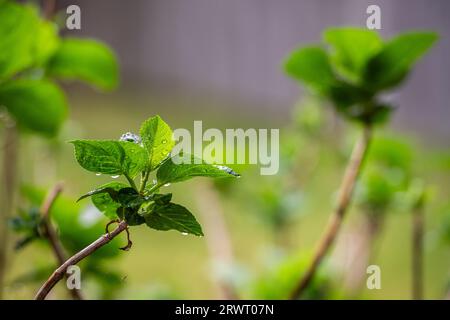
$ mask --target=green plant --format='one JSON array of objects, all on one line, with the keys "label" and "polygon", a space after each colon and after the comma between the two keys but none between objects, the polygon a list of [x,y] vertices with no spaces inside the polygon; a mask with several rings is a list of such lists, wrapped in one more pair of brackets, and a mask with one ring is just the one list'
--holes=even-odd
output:
[{"label": "green plant", "polygon": [[[4,288],[2,284],[8,243],[6,222],[14,210],[14,201],[17,191],[17,179],[16,165],[19,161],[18,146],[21,132],[35,134],[48,138],[55,137],[67,116],[67,102],[64,92],[56,82],[58,80],[80,80],[103,90],[113,89],[118,84],[118,70],[115,54],[104,44],[92,40],[71,38],[61,38],[58,34],[58,26],[53,22],[41,17],[43,15],[36,6],[18,3],[8,0],[0,0],[0,108],[4,142],[2,186],[1,212],[0,249],[0,288]],[[48,12],[44,15],[49,16]]]},{"label": "green plant", "polygon": [[[128,184],[115,181],[99,187],[82,196],[79,200],[90,197],[94,205],[112,221],[106,227],[107,233],[70,258],[58,268],[37,293],[36,299],[44,299],[48,293],[63,276],[68,266],[74,265],[106,244],[123,231],[127,231],[128,241],[126,246],[120,249],[129,250],[132,244],[129,235],[128,227],[144,224],[153,229],[165,231],[170,230],[176,230],[184,234],[192,234],[198,236],[203,236],[202,228],[190,211],[187,208],[172,202],[172,193],[160,193],[161,188],[172,183],[181,182],[196,177],[212,177],[216,178],[233,177],[240,177],[236,172],[227,167],[208,164],[187,154],[170,155],[174,143],[172,136],[172,130],[158,115],[145,121],[140,128],[140,136],[129,133],[124,134],[119,140],[75,140],[71,142],[74,146],[76,158],[81,167],[97,174],[107,174],[115,178],[119,176],[124,176]],[[108,226],[114,222],[119,224],[112,232],[108,232]],[[149,184],[150,174],[156,170],[156,179]],[[135,178],[140,174],[140,183],[136,185]]]},{"label": "green plant", "polygon": [[118,69],[115,56],[109,48],[102,43],[88,39],[62,38],[58,36],[58,27],[53,22],[40,18],[37,8],[30,5],[17,4],[11,1],[3,0],[0,4],[0,56],[0,103],[20,129],[49,137],[55,136],[67,115],[67,103],[63,92],[54,80],[80,80],[103,90],[110,90],[116,87],[118,80]]},{"label": "green plant", "polygon": [[346,118],[356,121],[363,126],[363,134],[361,138],[355,145],[339,190],[336,208],[319,243],[311,263],[304,275],[292,292],[291,298],[295,299],[300,297],[311,281],[318,267],[332,245],[339,230],[352,197],[353,190],[362,166],[371,139],[373,127],[388,120],[393,108],[382,99],[381,93],[394,89],[402,84],[410,72],[414,64],[433,44],[437,38],[437,34],[423,32],[405,33],[384,42],[375,31],[353,28],[334,28],[324,31],[324,40],[330,47],[330,51],[320,46],[310,46],[293,51],[285,62],[285,69],[288,75],[302,82],[310,89],[330,102],[335,110]]}]

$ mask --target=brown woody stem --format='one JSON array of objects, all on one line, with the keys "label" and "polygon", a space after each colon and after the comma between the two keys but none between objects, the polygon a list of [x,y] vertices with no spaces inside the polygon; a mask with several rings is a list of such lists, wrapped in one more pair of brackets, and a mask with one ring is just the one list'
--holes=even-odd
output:
[{"label": "brown woody stem", "polygon": [[[60,241],[56,231],[51,223],[49,215],[52,207],[57,198],[63,189],[63,183],[58,183],[49,193],[45,199],[40,209],[40,212],[42,217],[44,233],[52,248],[52,250],[60,266],[66,261],[66,256],[62,245]],[[83,300],[82,294],[80,290],[74,289],[72,290],[68,289],[73,299],[78,300]]]},{"label": "brown woody stem", "polygon": [[290,299],[295,299],[299,298],[310,284],[315,274],[323,259],[330,249],[335,240],[347,210],[351,201],[353,190],[362,167],[363,162],[369,146],[372,134],[371,127],[365,126],[362,136],[355,145],[344,175],[339,191],[336,208],[329,220],[325,231],[316,249],[311,263],[303,276],[290,295]]},{"label": "brown woody stem", "polygon": [[105,234],[89,245],[74,255],[66,261],[59,267],[58,267],[38,291],[35,297],[35,300],[44,300],[48,294],[52,289],[65,275],[67,270],[69,266],[75,265],[82,260],[90,255],[97,250],[110,242],[114,238],[122,232],[127,229],[128,225],[125,221],[121,221],[115,229],[110,233]]}]

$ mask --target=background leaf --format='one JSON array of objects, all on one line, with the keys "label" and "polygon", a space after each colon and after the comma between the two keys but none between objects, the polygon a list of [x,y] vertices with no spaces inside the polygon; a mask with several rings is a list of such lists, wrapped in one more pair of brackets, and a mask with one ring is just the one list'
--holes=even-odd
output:
[{"label": "background leaf", "polygon": [[407,75],[415,62],[430,49],[433,44],[437,39],[437,34],[433,33],[406,33],[398,36],[387,43],[380,52],[369,61],[364,74],[365,83],[376,90],[386,89],[394,86],[400,83]]},{"label": "background leaf", "polygon": [[285,62],[284,67],[287,74],[296,79],[304,82],[313,89],[321,93],[326,92],[328,89],[336,80],[331,67],[328,56],[324,49],[319,47],[304,47],[306,48],[299,49],[292,52]]},{"label": "background leaf", "polygon": [[36,39],[34,43],[35,60],[36,64],[40,65],[45,63],[58,49],[60,42],[58,35],[58,31],[57,27],[54,23],[47,21],[40,21],[38,27],[36,31]]},{"label": "background leaf", "polygon": [[78,162],[84,169],[93,172],[114,175],[127,175],[133,178],[145,168],[147,164],[147,156],[145,150],[140,146],[132,142],[108,140],[76,140],[71,142],[75,148],[75,155]]},{"label": "background leaf", "polygon": [[38,18],[34,9],[28,6],[21,5],[8,1],[0,1],[0,79],[9,77],[33,64],[33,50],[35,42],[35,35],[33,31],[38,30]]},{"label": "background leaf", "polygon": [[358,28],[329,28],[324,33],[324,40],[333,47],[334,51],[332,58],[333,63],[341,73],[353,80],[359,80],[361,74],[368,60],[381,49],[383,42],[377,32]]},{"label": "background leaf", "polygon": [[34,80],[22,79],[6,83],[0,86],[0,104],[6,107],[8,111],[15,119],[20,127],[28,129],[49,136],[55,135],[58,131],[66,117],[67,113],[67,106],[65,97],[62,91],[54,83],[44,80]]},{"label": "background leaf", "polygon": [[47,69],[50,76],[58,77],[71,80],[81,80],[104,90],[110,90],[116,87],[118,83],[118,67],[117,60],[113,52],[105,45],[99,42],[93,40],[69,38],[63,40],[59,48],[48,64]]},{"label": "background leaf", "polygon": [[150,169],[152,170],[158,166],[168,155],[174,146],[174,142],[172,136],[172,129],[158,116],[150,118],[143,123],[140,130],[140,134],[144,145],[148,153],[149,157]]}]

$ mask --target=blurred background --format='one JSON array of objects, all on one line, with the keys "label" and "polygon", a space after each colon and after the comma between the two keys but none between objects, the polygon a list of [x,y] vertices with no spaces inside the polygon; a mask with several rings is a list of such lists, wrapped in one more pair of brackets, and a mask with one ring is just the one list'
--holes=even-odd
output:
[{"label": "blurred background", "polygon": [[[64,197],[70,212],[77,215],[79,224],[88,228],[96,226],[92,236],[100,235],[107,220],[97,213],[87,200],[73,208],[76,197],[109,180],[83,170],[76,164],[71,146],[63,141],[78,138],[111,139],[128,131],[137,132],[142,121],[157,113],[173,128],[193,129],[193,120],[203,120],[203,128],[280,128],[281,168],[277,176],[260,176],[258,166],[236,166],[242,175],[240,180],[212,182],[200,179],[166,188],[174,193],[174,199],[190,208],[204,227],[205,237],[183,236],[176,232],[160,232],[141,227],[132,228],[133,249],[127,253],[116,250],[125,239],[109,245],[112,253],[89,266],[92,271],[82,288],[88,298],[154,299],[163,298],[212,299],[233,295],[245,298],[284,298],[292,279],[298,278],[327,221],[345,164],[358,129],[342,122],[327,108],[283,74],[281,64],[288,52],[297,47],[319,42],[326,27],[347,26],[366,27],[367,5],[376,4],[381,8],[381,36],[390,37],[405,30],[432,30],[440,34],[440,42],[420,62],[403,87],[386,98],[398,107],[390,125],[379,130],[379,142],[373,154],[374,163],[384,157],[392,157],[401,162],[382,169],[375,165],[357,189],[354,204],[332,254],[327,260],[308,297],[314,298],[409,299],[411,295],[411,219],[409,201],[413,188],[398,186],[398,175],[410,175],[413,187],[427,188],[425,248],[425,299],[445,298],[450,278],[450,252],[448,242],[444,241],[450,214],[449,184],[450,172],[450,108],[449,21],[450,1],[400,0],[394,1],[318,0],[146,0],[122,1],[118,0],[74,1],[58,0],[55,5],[64,13],[68,5],[77,4],[81,9],[81,30],[63,30],[64,35],[99,39],[110,45],[117,54],[121,71],[120,87],[113,92],[103,93],[79,84],[64,84],[70,103],[70,116],[59,137],[50,142],[31,136],[23,138],[20,178],[24,184],[41,186],[44,191],[59,181],[65,182]],[[50,250],[44,245],[33,244],[10,256],[3,298],[30,299],[52,268]],[[374,188],[377,199],[386,204],[374,235],[369,232],[372,203],[366,192]],[[368,290],[365,284],[367,263],[379,265],[382,272],[382,290]],[[68,298],[63,285],[59,285],[51,298]],[[374,187],[372,178],[386,174],[387,180]],[[394,191],[388,196],[382,192],[390,188]]]},{"label": "blurred background", "polygon": [[[352,0],[332,1],[283,0],[274,2],[270,0],[223,1],[191,0],[155,1],[137,0],[130,4],[119,1],[99,0],[95,1],[57,1],[62,8],[74,3],[79,4],[82,11],[82,29],[68,32],[73,35],[80,35],[102,39],[115,48],[120,60],[123,79],[121,88],[131,90],[134,95],[167,96],[181,99],[188,109],[197,106],[207,105],[207,111],[214,113],[231,113],[239,110],[239,117],[253,118],[257,115],[266,115],[272,121],[287,122],[292,105],[298,96],[298,86],[284,75],[281,69],[281,62],[290,50],[303,45],[317,42],[325,28],[333,26],[356,26],[365,27],[367,18],[366,9],[373,2]],[[448,57],[450,53],[448,35],[450,28],[447,16],[450,4],[446,1],[397,0],[375,2],[381,9],[382,36],[389,37],[406,30],[417,29],[434,30],[442,36],[438,45],[421,64],[404,89],[392,98],[400,107],[396,115],[396,124],[416,134],[429,134],[445,143],[450,130],[446,121],[450,116],[450,111],[446,103],[450,99],[447,87],[450,78]]]}]

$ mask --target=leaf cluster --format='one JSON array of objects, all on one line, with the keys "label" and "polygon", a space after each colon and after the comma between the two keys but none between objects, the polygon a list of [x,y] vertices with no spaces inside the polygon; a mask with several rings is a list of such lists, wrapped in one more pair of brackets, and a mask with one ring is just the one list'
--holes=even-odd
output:
[{"label": "leaf cluster", "polygon": [[[135,136],[135,139],[107,140],[77,140],[70,142],[74,145],[76,159],[81,167],[97,174],[106,174],[116,178],[123,175],[129,184],[117,181],[113,181],[97,188],[82,196],[79,200],[90,197],[94,205],[110,219],[124,220],[131,226],[145,224],[149,227],[158,230],[176,230],[184,234],[203,235],[201,227],[192,214],[187,208],[172,202],[172,193],[163,194],[159,192],[161,188],[170,184],[184,181],[196,177],[210,177],[219,178],[240,176],[230,168],[223,166],[212,165],[186,154],[170,154],[174,145],[171,128],[158,116],[154,116],[145,121],[140,128],[140,136],[126,134],[121,137]],[[156,173],[152,183],[149,183],[151,173]],[[140,175],[140,184],[136,185],[135,180]]]},{"label": "leaf cluster", "polygon": [[56,134],[67,116],[67,103],[65,95],[55,80],[79,80],[102,90],[109,90],[114,88],[118,81],[118,67],[115,55],[107,46],[97,41],[87,39],[67,38],[61,38],[56,24],[40,17],[38,9],[31,5],[21,4],[7,0],[1,0],[0,5],[0,107],[4,107],[10,116],[17,124],[20,129],[51,137]]},{"label": "leaf cluster", "polygon": [[427,52],[438,38],[435,33],[427,32],[419,32],[403,33],[385,42],[375,31],[356,28],[331,28],[324,31],[323,38],[328,47],[320,45],[314,45],[296,49],[286,58],[284,66],[286,73],[295,79],[303,83],[313,91],[331,101],[335,109],[341,114],[348,118],[367,124],[380,123],[387,120],[393,108],[380,97],[380,93],[394,89],[402,84],[411,71],[417,60]]}]

